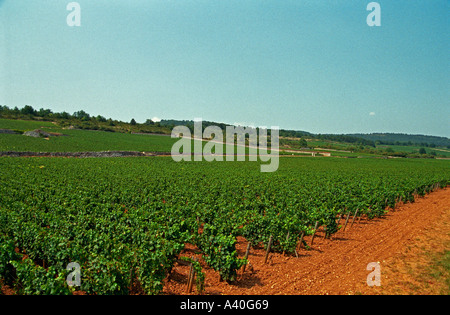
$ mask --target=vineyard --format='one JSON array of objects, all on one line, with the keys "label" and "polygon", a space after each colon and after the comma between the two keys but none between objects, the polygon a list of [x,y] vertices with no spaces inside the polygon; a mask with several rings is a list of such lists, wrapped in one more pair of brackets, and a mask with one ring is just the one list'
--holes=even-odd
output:
[{"label": "vineyard", "polygon": [[[72,294],[75,290],[91,294],[131,294],[137,284],[144,294],[158,294],[162,292],[165,280],[175,264],[184,261],[192,264],[197,273],[197,289],[201,292],[204,279],[200,264],[180,255],[187,244],[192,244],[201,250],[204,262],[219,273],[222,279],[231,283],[236,281],[237,270],[246,264],[246,258],[237,256],[236,237],[243,237],[252,247],[272,245],[270,250],[294,254],[304,236],[313,234],[318,227],[325,229],[328,237],[343,228],[337,219],[352,216],[363,216],[369,219],[383,215],[388,207],[393,208],[399,200],[413,202],[415,195],[424,195],[438,186],[445,187],[450,183],[450,166],[447,161],[415,159],[345,159],[283,158],[276,173],[261,173],[258,162],[233,163],[217,162],[176,163],[170,158],[119,158],[115,159],[19,158],[1,157],[0,162],[0,282],[14,288],[18,294]],[[71,261],[80,264],[81,277],[80,286],[69,287],[65,279],[70,272],[66,268]]]}]

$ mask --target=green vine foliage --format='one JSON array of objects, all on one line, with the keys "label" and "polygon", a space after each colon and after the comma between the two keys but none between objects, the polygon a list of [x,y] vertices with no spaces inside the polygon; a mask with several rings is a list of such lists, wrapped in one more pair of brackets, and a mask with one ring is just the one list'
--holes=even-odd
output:
[{"label": "green vine foliage", "polygon": [[187,257],[182,256],[181,259],[182,260],[192,264],[193,270],[194,268],[196,283],[197,290],[200,294],[204,291],[205,285],[205,274],[199,261],[193,259],[188,257]]},{"label": "green vine foliage", "polygon": [[21,258],[19,254],[15,252],[14,241],[10,240],[5,240],[0,238],[1,243],[0,244],[0,278],[3,279],[4,283],[8,285],[12,285],[15,278],[15,271],[12,262],[19,260]]},{"label": "green vine foliage", "polygon": [[49,266],[48,270],[40,266],[37,266],[32,260],[27,258],[23,262],[13,261],[11,262],[15,269],[17,276],[16,288],[18,288],[18,294],[35,295],[70,295],[71,291],[66,283],[65,273],[60,273],[54,268]]},{"label": "green vine foliage", "polygon": [[247,263],[245,259],[238,258],[235,246],[236,244],[236,238],[232,235],[228,235],[218,234],[216,228],[209,224],[205,224],[203,231],[199,238],[199,246],[205,254],[204,260],[215,270],[218,271],[222,279],[226,281],[235,281],[237,276],[237,270]]},{"label": "green vine foliage", "polygon": [[[13,285],[20,294],[69,294],[75,289],[91,294],[129,295],[136,282],[145,294],[162,294],[165,282],[186,243],[195,244],[202,252],[204,261],[227,281],[235,281],[238,269],[247,262],[236,253],[237,237],[243,237],[254,246],[266,246],[272,234],[274,251],[294,252],[301,234],[310,235],[313,231],[316,220],[325,227],[329,236],[338,231],[337,216],[357,213],[372,218],[384,215],[387,208],[393,208],[400,199],[404,202],[414,201],[414,196],[423,195],[438,187],[446,187],[450,181],[450,167],[447,160],[410,160],[285,158],[281,160],[279,170],[273,173],[260,173],[260,162],[232,163],[210,162],[176,162],[165,158],[75,159],[53,158],[20,158],[0,157],[0,277],[5,284]],[[66,266],[71,262],[77,262],[81,268],[81,286],[71,289],[65,284]],[[193,264],[201,277],[199,265]]]}]

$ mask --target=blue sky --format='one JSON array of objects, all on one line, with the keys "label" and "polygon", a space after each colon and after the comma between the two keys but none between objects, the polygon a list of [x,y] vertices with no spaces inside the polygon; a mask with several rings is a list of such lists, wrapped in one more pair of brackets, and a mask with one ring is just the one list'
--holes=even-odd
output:
[{"label": "blue sky", "polygon": [[207,120],[310,131],[315,133],[396,132],[433,135],[450,137],[449,22],[450,2],[446,0],[421,1],[415,0],[377,1],[381,7],[381,27],[369,27],[366,22],[368,0],[295,0],[201,0],[137,0],[121,1],[91,0],[77,1],[81,7],[81,27],[69,27],[66,23],[68,0],[0,0],[0,104],[21,107],[27,104],[59,111],[73,112],[82,109],[92,114],[128,121],[133,118],[142,123],[148,118],[183,119],[201,118]]}]

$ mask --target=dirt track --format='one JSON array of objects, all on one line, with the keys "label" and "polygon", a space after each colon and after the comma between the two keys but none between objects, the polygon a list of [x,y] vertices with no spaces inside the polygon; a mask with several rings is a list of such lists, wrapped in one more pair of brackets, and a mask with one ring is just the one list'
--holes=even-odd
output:
[{"label": "dirt track", "polygon": [[[429,262],[424,251],[439,252],[450,249],[450,189],[448,188],[430,194],[411,203],[399,205],[382,218],[369,221],[364,218],[344,232],[338,232],[332,240],[323,239],[323,232],[319,230],[314,240],[314,244],[310,250],[300,249],[299,258],[272,253],[268,264],[263,263],[265,253],[264,249],[252,249],[248,258],[254,270],[248,270],[234,283],[219,282],[218,273],[203,265],[206,277],[204,294],[261,295],[266,294],[270,295],[283,294],[293,295],[318,294],[439,294],[438,285],[428,278],[421,278],[420,274]],[[171,280],[166,282],[164,293],[169,294],[185,294],[188,267],[176,265],[172,271]],[[367,277],[371,271],[365,269],[370,262],[379,262],[381,270],[381,286],[369,287],[366,282]],[[238,251],[240,256],[244,255],[246,244],[245,239],[238,239]],[[195,248],[189,246],[183,255],[200,257]],[[310,245],[310,236],[306,240]],[[197,294],[194,288],[193,294]]]}]

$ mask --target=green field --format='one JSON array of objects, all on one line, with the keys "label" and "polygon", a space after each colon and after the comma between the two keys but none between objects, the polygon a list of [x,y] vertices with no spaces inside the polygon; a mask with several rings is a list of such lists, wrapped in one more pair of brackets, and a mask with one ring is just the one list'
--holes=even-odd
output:
[{"label": "green field", "polygon": [[27,131],[42,128],[55,128],[60,129],[55,126],[52,122],[45,121],[25,120],[2,119],[1,119],[0,120],[0,129],[9,129],[14,130]]},{"label": "green field", "polygon": [[[20,158],[2,157],[0,161],[1,176],[0,188],[0,278],[22,294],[70,294],[73,289],[68,289],[65,279],[68,273],[65,269],[69,262],[78,262],[81,269],[81,286],[76,288],[89,294],[130,294],[130,283],[138,282],[145,294],[160,294],[165,279],[186,243],[193,243],[202,251],[205,262],[220,273],[223,280],[232,281],[236,279],[236,270],[246,262],[237,256],[235,248],[237,235],[246,238],[254,246],[267,244],[269,237],[273,237],[273,250],[293,253],[302,233],[312,234],[315,222],[326,227],[329,236],[341,228],[336,223],[337,215],[356,212],[370,218],[383,215],[386,205],[393,206],[399,198],[412,201],[414,194],[424,195],[436,185],[447,186],[450,180],[450,165],[447,161],[416,159],[397,159],[281,158],[278,172],[261,174],[258,162],[175,162],[169,157],[129,158],[68,159],[60,158]],[[199,291],[203,284],[199,275]]]},{"label": "green field", "polygon": [[70,152],[119,150],[120,151],[134,151],[157,152],[170,152],[172,146],[176,139],[172,139],[170,136],[148,135],[143,135],[84,130],[72,130],[44,129],[48,131],[60,132],[67,136],[50,137],[49,139],[28,137],[20,134],[0,134],[0,151],[21,151],[44,152]]},{"label": "green field", "polygon": [[176,140],[169,136],[157,135],[148,135],[134,134],[88,130],[72,130],[59,128],[50,122],[22,121],[8,120],[0,119],[0,129],[10,129],[24,131],[34,130],[39,128],[47,132],[54,132],[61,133],[66,136],[49,137],[48,140],[44,138],[40,138],[28,137],[21,134],[0,134],[0,151],[20,151],[43,152],[72,152],[95,151],[134,151],[157,152],[170,152],[173,144]]}]

